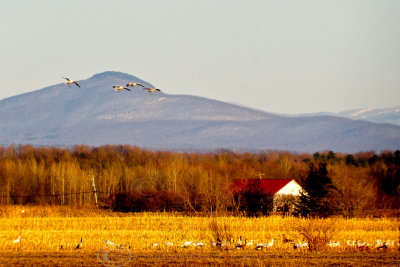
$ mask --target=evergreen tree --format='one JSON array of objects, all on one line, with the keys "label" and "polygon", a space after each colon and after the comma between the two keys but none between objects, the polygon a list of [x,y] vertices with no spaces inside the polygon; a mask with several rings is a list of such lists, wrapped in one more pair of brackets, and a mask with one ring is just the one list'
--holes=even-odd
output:
[{"label": "evergreen tree", "polygon": [[326,163],[321,161],[316,163],[310,163],[309,169],[310,167],[309,173],[302,186],[305,192],[302,192],[297,203],[296,208],[296,213],[305,216],[309,215],[326,217],[332,213],[332,208],[330,204],[328,199],[329,193],[333,188],[332,182],[330,178],[326,167]]},{"label": "evergreen tree", "polygon": [[311,210],[311,199],[307,192],[301,190],[300,195],[298,202],[296,202],[295,207],[295,212],[293,213],[306,217],[310,214]]}]

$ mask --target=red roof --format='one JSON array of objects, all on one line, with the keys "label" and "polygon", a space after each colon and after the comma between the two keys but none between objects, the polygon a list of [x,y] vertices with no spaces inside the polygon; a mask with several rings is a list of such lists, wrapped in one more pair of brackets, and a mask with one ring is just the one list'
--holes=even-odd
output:
[{"label": "red roof", "polygon": [[273,195],[275,194],[281,189],[285,186],[291,181],[294,179],[236,179],[231,186],[231,190],[237,193],[247,191],[254,192],[256,191]]}]

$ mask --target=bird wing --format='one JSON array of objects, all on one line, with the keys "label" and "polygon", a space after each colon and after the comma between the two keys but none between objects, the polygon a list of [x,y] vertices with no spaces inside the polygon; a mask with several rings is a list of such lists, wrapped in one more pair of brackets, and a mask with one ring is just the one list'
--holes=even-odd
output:
[{"label": "bird wing", "polygon": [[63,78],[67,80],[67,81],[71,81],[71,79],[65,77],[61,77]]},{"label": "bird wing", "polygon": [[125,89],[129,91],[131,91],[129,88],[125,87],[122,88]]},{"label": "bird wing", "polygon": [[145,86],[139,83],[135,83],[138,85],[143,87]]},{"label": "bird wing", "polygon": [[79,87],[81,86],[75,81],[73,83],[77,85]]}]

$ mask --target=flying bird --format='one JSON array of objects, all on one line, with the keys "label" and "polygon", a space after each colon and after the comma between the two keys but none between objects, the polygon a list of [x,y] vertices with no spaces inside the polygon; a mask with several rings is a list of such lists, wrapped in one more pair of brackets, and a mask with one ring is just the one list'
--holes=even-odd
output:
[{"label": "flying bird", "polygon": [[75,81],[69,78],[63,77],[61,77],[67,80],[68,81],[64,83],[69,86],[69,85],[73,83],[79,87],[81,86]]},{"label": "flying bird", "polygon": [[130,91],[132,91],[130,89],[124,86],[116,85],[114,86],[113,87],[116,92],[119,92],[123,89]]},{"label": "flying bird", "polygon": [[146,89],[148,93],[151,94],[156,91],[162,91],[159,89],[145,88],[144,89],[145,91]]},{"label": "flying bird", "polygon": [[137,85],[143,87],[145,86],[139,83],[131,82],[133,83],[129,83],[125,86],[128,87],[133,87]]}]

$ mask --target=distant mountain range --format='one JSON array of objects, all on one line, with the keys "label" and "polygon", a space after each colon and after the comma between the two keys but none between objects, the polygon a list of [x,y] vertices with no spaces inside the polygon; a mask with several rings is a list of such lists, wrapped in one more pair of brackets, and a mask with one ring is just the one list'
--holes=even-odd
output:
[{"label": "distant mountain range", "polygon": [[360,120],[353,120],[337,116],[320,115],[304,116],[284,116],[196,96],[182,95],[170,95],[165,92],[156,92],[150,95],[137,86],[131,92],[124,90],[118,93],[111,87],[116,84],[125,85],[129,82],[136,81],[153,88],[151,84],[128,74],[110,71],[94,75],[90,79],[78,81],[81,89],[73,85],[69,87],[62,83],[35,91],[0,100],[0,145],[21,144],[67,146],[82,144],[97,146],[107,144],[129,144],[152,149],[191,150],[199,150],[203,151],[224,148],[240,151],[257,151],[271,149],[305,152],[313,152],[327,150],[352,153],[365,150],[391,150],[400,149],[400,126],[387,123],[376,123]]},{"label": "distant mountain range", "polygon": [[330,113],[326,112],[314,113],[301,114],[298,116],[338,116],[347,118],[352,119],[361,120],[365,120],[378,123],[389,123],[393,124],[400,125],[400,105],[393,107],[389,108],[377,109],[356,109],[344,111],[337,113]]}]

